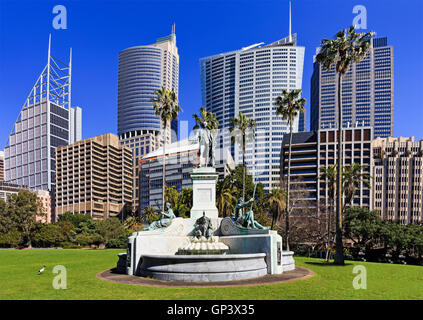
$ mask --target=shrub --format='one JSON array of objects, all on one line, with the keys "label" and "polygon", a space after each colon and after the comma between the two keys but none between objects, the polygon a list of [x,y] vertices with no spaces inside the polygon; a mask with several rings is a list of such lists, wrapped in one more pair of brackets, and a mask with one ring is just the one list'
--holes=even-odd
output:
[{"label": "shrub", "polygon": [[46,247],[56,246],[61,242],[65,241],[66,240],[66,236],[64,234],[62,229],[59,225],[55,224],[44,224],[40,229],[35,235],[34,238],[34,242],[37,246]]},{"label": "shrub", "polygon": [[22,243],[23,239],[22,234],[18,231],[16,230],[12,230],[6,233],[0,234],[0,247],[7,248],[18,248],[21,243]]},{"label": "shrub", "polygon": [[78,234],[75,238],[75,242],[79,244],[84,246],[92,244],[96,244],[97,245],[103,242],[105,240],[98,234],[91,234],[85,232]]},{"label": "shrub", "polygon": [[73,213],[68,211],[58,216],[58,222],[65,222],[65,221],[70,222],[75,226],[73,227],[78,228],[81,222],[85,222],[92,221],[92,217],[89,215],[83,215],[77,212]]}]

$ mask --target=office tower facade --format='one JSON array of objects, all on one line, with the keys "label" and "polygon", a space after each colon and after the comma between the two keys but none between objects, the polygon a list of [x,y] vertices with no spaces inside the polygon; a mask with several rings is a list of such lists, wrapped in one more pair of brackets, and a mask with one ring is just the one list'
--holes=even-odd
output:
[{"label": "office tower facade", "polygon": [[0,182],[3,182],[4,180],[4,152],[2,151],[0,151]]},{"label": "office tower facade", "polygon": [[418,141],[414,141],[414,137],[401,137],[397,138],[389,137],[375,139],[372,144],[373,152],[373,167],[372,174],[374,181],[373,208],[379,212],[380,218],[386,220],[397,221],[403,224],[414,223],[421,223],[423,220],[423,140]]},{"label": "office tower facade", "polygon": [[176,40],[175,27],[173,26],[171,35],[157,39],[156,43],[149,45],[132,47],[119,52],[118,93],[118,133],[121,144],[130,147],[133,152],[134,163],[133,167],[134,183],[133,206],[139,209],[138,161],[146,154],[160,147],[164,143],[170,143],[177,140],[177,121],[172,121],[166,137],[162,136],[164,125],[155,112],[150,99],[156,97],[154,91],[163,86],[167,89],[175,91],[178,96],[179,78],[179,58]]},{"label": "office tower facade", "polygon": [[[321,178],[322,168],[329,168],[329,165],[337,165],[337,131],[334,127],[333,129],[323,129],[316,131],[294,133],[292,138],[291,173],[291,194],[293,210],[293,214],[305,215],[303,213],[312,214],[318,212],[323,212],[330,207],[328,180]],[[343,129],[344,142],[343,143],[343,166],[348,167],[355,163],[357,163],[363,167],[362,172],[369,175],[373,172],[372,152],[373,127],[348,127]],[[373,205],[373,183],[371,178],[369,185],[361,182],[353,199],[353,206],[358,206],[372,209]],[[281,175],[282,181],[286,180],[288,168],[288,154],[289,144],[287,134],[283,141],[283,147],[281,150],[281,161],[284,165]]]},{"label": "office tower facade", "polygon": [[[318,183],[318,159],[317,132],[300,132],[292,134],[292,139],[291,151],[290,184],[291,188],[290,192],[292,215],[315,215],[318,211],[317,201]],[[289,153],[289,135],[284,135],[281,151],[281,181],[287,181]]]},{"label": "office tower facade", "polygon": [[132,171],[132,153],[130,149],[124,146],[120,146],[118,137],[110,133],[83,140],[70,145],[60,147],[56,149],[57,172],[56,179],[56,204],[55,211],[57,216],[68,211],[91,215],[95,219],[102,219],[111,216],[126,216],[126,211],[131,204],[133,180]]},{"label": "office tower facade", "polygon": [[[343,129],[343,166],[347,167],[352,165],[353,163],[357,163],[363,167],[362,173],[371,175],[372,169],[372,149],[371,145],[373,138],[373,127],[366,126],[362,127],[357,126],[355,127],[348,127]],[[338,136],[337,129],[323,129],[319,130],[317,135],[318,143],[318,173],[320,177],[320,168],[327,168],[331,165],[337,165],[337,146]],[[352,202],[353,206],[358,206],[372,209],[372,190],[373,184],[371,178],[368,185],[362,182],[357,189]],[[327,208],[330,204],[329,197],[328,181],[324,179],[319,179],[317,198],[319,205]]]},{"label": "office tower facade", "polygon": [[[388,137],[393,135],[394,84],[393,63],[393,47],[388,45],[386,37],[371,39],[371,47],[369,52],[363,60],[357,64],[353,63],[342,81],[342,104],[343,126],[353,125],[357,123],[361,126],[373,126],[375,137]],[[311,115],[310,130],[315,130],[335,127],[338,119],[337,104],[337,78],[334,68],[330,71],[324,70],[314,56],[314,69],[311,81]]]},{"label": "office tower facade", "polygon": [[[229,131],[231,127],[231,119],[237,117],[241,113],[256,121],[256,129],[255,140],[247,144],[246,151],[246,163],[249,173],[253,175],[255,182],[262,182],[266,190],[280,186],[280,153],[283,137],[289,130],[287,123],[276,112],[275,99],[282,94],[282,89],[301,89],[305,48],[297,45],[297,38],[295,34],[265,46],[260,43],[239,50],[207,57],[200,60],[202,103],[207,111],[216,113],[216,117],[219,122],[218,147],[222,150],[229,149],[234,159],[236,164],[242,163],[242,153],[239,145],[231,145],[231,135]],[[298,131],[299,123],[298,115],[293,124],[294,132]]]},{"label": "office tower facade", "polygon": [[[5,181],[28,186],[31,190],[40,189],[52,191],[54,187],[55,175],[55,148],[75,142],[72,137],[78,136],[71,124],[70,116],[72,112],[71,103],[71,57],[68,65],[62,62],[51,55],[51,38],[49,44],[47,64],[32,89],[20,112],[6,143],[5,150]],[[73,121],[78,122],[77,118]]]},{"label": "office tower facade", "polygon": [[[199,146],[198,141],[193,141],[190,139],[186,139],[167,145],[166,146],[166,183],[168,187],[174,187],[179,193],[185,188],[192,187],[192,181],[190,175],[193,169],[199,166]],[[143,157],[139,162],[140,215],[145,207],[150,206],[160,210],[162,206],[162,169],[163,149],[159,148]],[[218,179],[223,179],[234,167],[234,162],[229,152],[224,158],[220,158],[220,154],[216,156],[216,170],[218,174]]]}]

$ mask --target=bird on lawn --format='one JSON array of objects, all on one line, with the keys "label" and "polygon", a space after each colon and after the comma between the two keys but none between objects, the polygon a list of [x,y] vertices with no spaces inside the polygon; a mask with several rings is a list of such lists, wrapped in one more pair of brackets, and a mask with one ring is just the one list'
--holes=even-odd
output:
[{"label": "bird on lawn", "polygon": [[38,272],[38,275],[42,274],[45,270],[45,266],[46,268],[45,264]]}]

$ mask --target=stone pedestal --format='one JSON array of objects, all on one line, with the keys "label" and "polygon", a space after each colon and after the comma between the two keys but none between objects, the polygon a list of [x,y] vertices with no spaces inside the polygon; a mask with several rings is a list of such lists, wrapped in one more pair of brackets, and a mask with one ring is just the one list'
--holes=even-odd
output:
[{"label": "stone pedestal", "polygon": [[218,176],[216,172],[215,168],[209,167],[201,167],[193,169],[191,176],[193,184],[193,206],[190,212],[190,216],[192,219],[196,219],[202,216],[205,211],[206,216],[212,219],[218,219],[218,210],[216,206],[216,184]]}]

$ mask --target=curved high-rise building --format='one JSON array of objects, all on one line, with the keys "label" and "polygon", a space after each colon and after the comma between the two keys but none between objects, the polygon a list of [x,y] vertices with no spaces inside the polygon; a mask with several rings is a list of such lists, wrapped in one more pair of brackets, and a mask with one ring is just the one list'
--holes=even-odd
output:
[{"label": "curved high-rise building", "polygon": [[178,50],[176,46],[176,36],[172,28],[172,35],[157,39],[156,43],[149,45],[131,47],[120,52],[119,57],[118,86],[118,134],[122,140],[124,138],[138,136],[151,131],[160,131],[161,127],[160,119],[156,116],[150,99],[156,96],[154,92],[162,86],[170,90],[173,89],[178,95],[179,75],[179,59]]},{"label": "curved high-rise building", "polygon": [[121,135],[130,132],[140,130],[160,130],[160,120],[155,114],[150,99],[154,97],[154,91],[160,88],[162,83],[161,78],[162,73],[161,69],[162,63],[162,49],[149,46],[137,46],[126,49],[119,53],[118,92],[118,134]]},{"label": "curved high-rise building", "polygon": [[118,87],[118,132],[120,143],[132,149],[134,162],[133,170],[134,178],[134,185],[133,204],[134,208],[139,208],[138,162],[144,155],[160,147],[164,141],[168,144],[177,140],[177,121],[172,121],[170,130],[166,131],[166,137],[161,136],[163,124],[155,112],[150,99],[156,96],[154,92],[162,86],[170,90],[174,90],[178,96],[179,74],[179,57],[176,42],[175,27],[173,26],[172,33],[168,36],[157,39],[155,44],[130,47],[119,53]]}]

